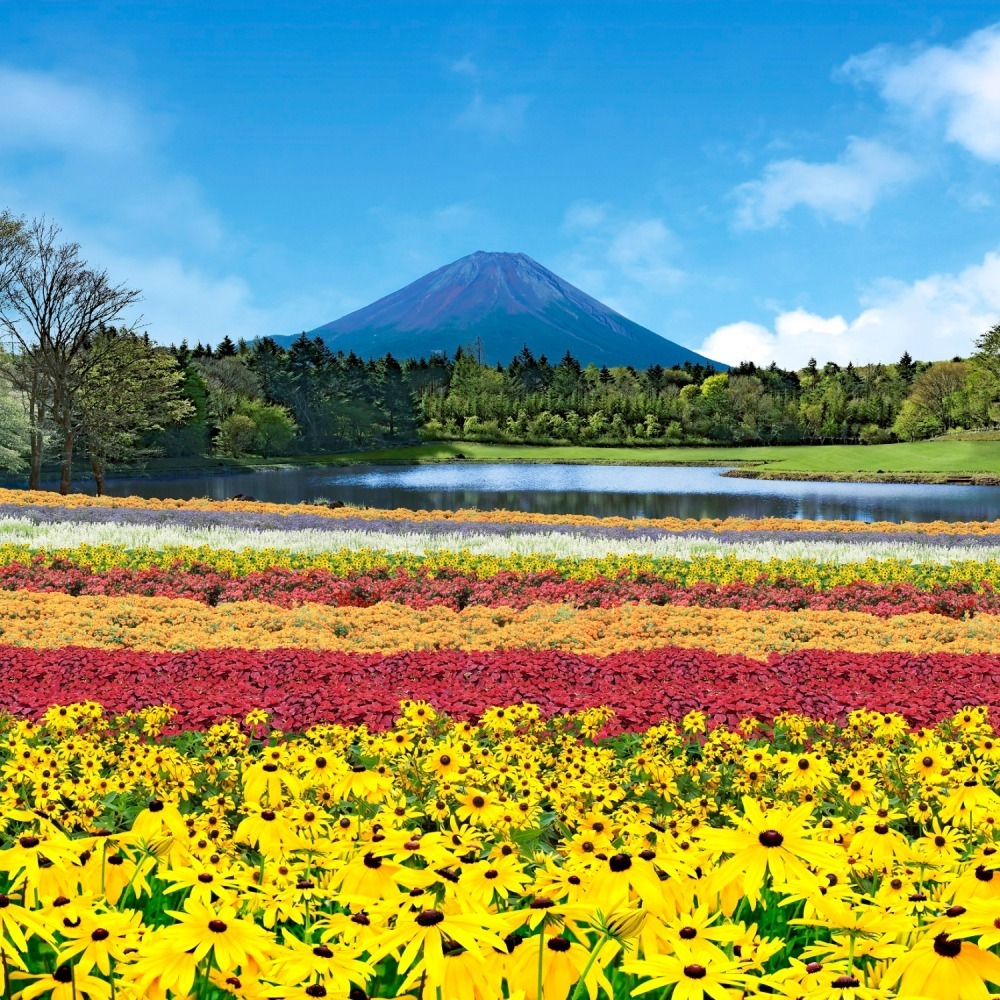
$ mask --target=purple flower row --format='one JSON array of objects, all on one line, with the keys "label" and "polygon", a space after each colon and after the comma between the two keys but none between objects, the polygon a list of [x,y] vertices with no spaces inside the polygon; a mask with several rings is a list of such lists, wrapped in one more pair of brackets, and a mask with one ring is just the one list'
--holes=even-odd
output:
[{"label": "purple flower row", "polygon": [[682,531],[645,527],[636,528],[584,525],[505,524],[483,521],[413,521],[384,518],[338,517],[296,513],[287,515],[249,511],[155,510],[103,507],[62,508],[39,505],[0,504],[0,518],[26,519],[38,525],[63,523],[68,520],[81,524],[120,524],[205,529],[214,527],[252,531],[295,531],[300,530],[339,531],[398,534],[419,533],[430,537],[453,536],[568,535],[595,539],[656,541],[672,538],[698,539],[723,543],[747,543],[755,540],[787,542],[840,542],[910,544],[956,550],[965,547],[1000,549],[1000,535],[897,533],[873,531],[844,532],[828,531],[778,531],[730,530],[715,532],[699,529]]}]

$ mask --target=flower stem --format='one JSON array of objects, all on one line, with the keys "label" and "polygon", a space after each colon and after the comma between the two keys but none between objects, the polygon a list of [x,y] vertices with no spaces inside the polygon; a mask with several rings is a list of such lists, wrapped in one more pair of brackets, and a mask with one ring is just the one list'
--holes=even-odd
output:
[{"label": "flower stem", "polygon": [[610,939],[610,935],[606,931],[592,950],[585,965],[578,981],[570,997],[570,1000],[579,1000],[585,986],[585,982],[590,971],[601,950]]}]

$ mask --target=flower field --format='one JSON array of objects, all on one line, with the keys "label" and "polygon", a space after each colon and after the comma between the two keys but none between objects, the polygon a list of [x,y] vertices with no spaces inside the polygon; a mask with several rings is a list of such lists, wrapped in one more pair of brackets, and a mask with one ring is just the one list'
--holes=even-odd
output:
[{"label": "flower field", "polygon": [[382,511],[228,502],[65,497],[0,490],[0,991],[5,999],[412,997],[424,1000],[594,1000],[646,994],[683,1000],[778,996],[805,1000],[981,997],[1000,993],[1000,741],[989,721],[1000,711],[1000,524],[627,520],[510,513]]}]

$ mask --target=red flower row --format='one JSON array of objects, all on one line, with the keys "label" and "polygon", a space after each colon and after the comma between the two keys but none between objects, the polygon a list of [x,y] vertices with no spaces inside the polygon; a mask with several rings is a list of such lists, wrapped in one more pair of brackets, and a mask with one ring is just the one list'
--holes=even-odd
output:
[{"label": "red flower row", "polygon": [[114,712],[167,702],[178,707],[177,727],[198,728],[260,706],[272,712],[276,726],[295,731],[321,721],[389,727],[401,698],[425,699],[454,717],[473,718],[490,706],[533,700],[548,714],[607,704],[618,713],[612,729],[641,730],[665,718],[678,719],[695,707],[704,710],[713,722],[734,724],[747,715],[769,718],[788,710],[838,720],[854,707],[901,712],[914,724],[932,723],[971,703],[1000,707],[1000,655],[853,654],[836,651],[807,650],[772,658],[766,663],[703,651],[668,648],[598,657],[560,652],[511,651],[468,653],[423,651],[387,655],[320,653],[290,649],[261,652],[232,649],[163,654],[68,648],[39,651],[0,645],[0,709],[35,716],[51,705],[95,699]]},{"label": "red flower row", "polygon": [[566,603],[579,608],[610,607],[642,601],[660,605],[692,606],[746,610],[852,610],[884,617],[922,612],[961,618],[980,613],[1000,614],[1000,591],[971,581],[961,585],[923,589],[911,583],[879,584],[861,581],[824,590],[786,578],[722,584],[699,582],[686,586],[650,575],[565,579],[555,570],[533,573],[503,572],[483,577],[457,572],[409,573],[404,570],[340,577],[327,570],[298,571],[279,568],[233,577],[208,567],[133,570],[121,568],[95,573],[67,562],[46,565],[40,558],[29,564],[14,563],[0,567],[0,589],[105,596],[137,595],[193,599],[212,605],[237,601],[255,600],[288,607],[310,602],[343,607],[367,607],[387,600],[419,608],[440,605],[459,610],[470,605],[525,607],[537,602]]}]

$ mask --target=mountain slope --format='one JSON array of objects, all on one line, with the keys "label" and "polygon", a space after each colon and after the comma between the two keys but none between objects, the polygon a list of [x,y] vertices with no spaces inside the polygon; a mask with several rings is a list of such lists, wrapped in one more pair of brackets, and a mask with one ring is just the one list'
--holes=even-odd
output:
[{"label": "mountain slope", "polygon": [[[708,359],[672,342],[635,323],[581,291],[524,254],[477,252],[440,268],[372,304],[309,332],[310,336],[321,336],[332,350],[354,351],[361,356],[429,357],[437,351],[452,355],[457,347],[480,343],[484,361],[507,363],[526,343],[536,356],[545,355],[554,363],[568,350],[585,365],[632,365],[640,369],[655,364],[710,363]],[[279,342],[288,343],[294,338],[278,337]],[[712,362],[721,370],[727,366]]]}]

